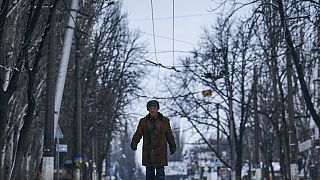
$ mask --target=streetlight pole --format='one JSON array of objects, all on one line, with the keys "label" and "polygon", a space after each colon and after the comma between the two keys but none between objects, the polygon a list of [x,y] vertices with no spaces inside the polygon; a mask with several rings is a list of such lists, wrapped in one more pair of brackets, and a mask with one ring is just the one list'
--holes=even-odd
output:
[{"label": "streetlight pole", "polygon": [[80,180],[81,178],[81,167],[83,162],[82,155],[82,142],[81,144],[82,136],[82,132],[81,113],[81,99],[80,70],[80,63],[79,48],[78,43],[79,41],[77,37],[76,39],[76,49],[77,49],[75,53],[75,83],[76,87],[75,92],[75,114],[74,118],[75,122],[75,133],[76,141],[75,148],[76,146],[74,157],[74,162],[75,166],[76,166],[74,170],[75,178],[76,180]]},{"label": "streetlight pole", "polygon": [[297,144],[297,139],[295,123],[294,116],[294,109],[293,92],[292,77],[293,75],[292,62],[291,58],[289,54],[287,54],[287,75],[288,93],[287,97],[288,103],[288,110],[289,130],[289,140],[290,168],[290,179],[294,180],[298,179],[298,175],[297,154],[298,149]]},{"label": "streetlight pole", "polygon": [[[62,52],[57,79],[55,91],[55,95],[54,120],[54,127],[56,128],[58,124],[58,122],[60,111],[61,106],[62,98],[67,72],[69,60],[71,49],[73,36],[75,27],[75,23],[77,16],[78,4],[78,0],[72,0],[70,10],[70,16],[69,16],[67,28],[65,33]],[[55,47],[52,48],[55,49]]]},{"label": "streetlight pole", "polygon": [[60,174],[60,163],[59,165],[60,161],[59,152],[60,154],[59,150],[60,152],[60,143],[59,139],[61,138],[56,138],[57,140],[57,146],[56,150],[57,148],[56,154],[57,152],[56,166],[57,176],[57,180],[61,179],[60,178],[59,176]]},{"label": "streetlight pole", "polygon": [[[220,138],[219,135],[220,137],[219,130],[220,132],[219,128],[220,124],[219,115],[219,108],[220,104],[218,104],[220,103],[216,104],[217,114],[217,143],[216,141],[217,145],[217,154],[219,157],[219,140]],[[221,167],[217,166],[217,180],[220,180],[220,173],[219,175],[220,168]]]},{"label": "streetlight pole", "polygon": [[[55,151],[54,144],[54,105],[55,101],[54,94],[54,90],[55,84],[54,80],[55,74],[55,58],[56,56],[55,51],[48,51],[47,73],[46,90],[46,100],[47,98],[46,105],[45,117],[44,128],[44,145],[43,149],[42,168],[42,179],[53,179],[54,169],[54,149]],[[51,18],[51,23],[52,27],[49,33],[49,41],[48,45],[49,49],[55,49],[55,14],[53,11]],[[51,2],[54,4],[54,1]]]},{"label": "streetlight pole", "polygon": [[[72,0],[71,3],[70,11],[70,15],[68,21],[68,23],[64,38],[62,53],[60,62],[59,69],[55,91],[54,116],[54,130],[58,126],[58,122],[60,111],[63,93],[68,66],[71,49],[74,32],[76,19],[78,14],[77,12],[78,10],[78,6],[79,0]],[[74,179],[79,180],[80,178],[80,169],[77,169]],[[82,160],[80,156],[79,158],[75,158],[76,163],[77,162],[82,162]],[[52,134],[56,135],[56,134],[55,130]],[[49,49],[55,49],[55,47],[53,47]],[[77,145],[76,148],[78,148]],[[51,179],[53,178],[48,178]]]},{"label": "streetlight pole", "polygon": [[255,172],[256,179],[260,179],[261,177],[260,157],[260,123],[258,113],[258,105],[257,88],[258,78],[256,70],[256,66],[254,66],[253,79],[253,100],[254,126],[254,145],[255,149],[254,154],[254,163],[256,174]]}]

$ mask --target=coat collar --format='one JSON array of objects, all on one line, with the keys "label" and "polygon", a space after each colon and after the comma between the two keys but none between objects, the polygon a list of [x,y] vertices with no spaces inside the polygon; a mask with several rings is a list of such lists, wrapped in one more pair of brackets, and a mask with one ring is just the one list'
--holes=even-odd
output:
[{"label": "coat collar", "polygon": [[[158,113],[158,119],[162,119],[163,118],[163,114],[159,112]],[[146,117],[146,119],[151,119],[151,117],[149,113]]]}]

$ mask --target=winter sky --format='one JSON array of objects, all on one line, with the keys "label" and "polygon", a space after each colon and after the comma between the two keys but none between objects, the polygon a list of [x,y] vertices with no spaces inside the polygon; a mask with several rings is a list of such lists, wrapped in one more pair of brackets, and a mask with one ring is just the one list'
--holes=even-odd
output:
[{"label": "winter sky", "polygon": [[[140,30],[142,37],[148,44],[148,60],[170,67],[178,64],[177,58],[179,57],[188,55],[188,51],[192,50],[197,45],[200,36],[203,31],[203,27],[214,23],[216,13],[209,12],[214,3],[210,0],[173,0],[161,0],[123,0],[123,7],[124,11],[127,11],[128,15],[129,28],[133,30]],[[158,89],[161,85],[161,83],[158,79],[158,73],[160,78],[161,78],[171,71],[161,68],[156,67],[152,69],[152,76],[146,81],[147,95],[152,97],[156,97],[160,96]],[[153,7],[153,22],[152,19],[152,7]]]},{"label": "winter sky", "polygon": [[[197,47],[205,28],[209,28],[216,23],[216,19],[219,13],[225,14],[228,10],[227,6],[220,6],[219,10],[212,11],[213,9],[217,9],[219,5],[219,0],[122,0],[123,6],[123,11],[127,13],[128,17],[129,28],[134,31],[139,30],[143,41],[147,42],[148,46],[147,47],[148,52],[147,57],[148,60],[170,67],[179,65],[178,58],[185,57],[190,55],[190,51]],[[151,69],[151,76],[145,79],[144,83],[145,93],[149,97],[146,101],[153,97],[165,97],[166,95],[161,92],[163,85],[163,78],[173,72],[164,68],[150,67]],[[148,113],[145,107],[146,102],[142,102],[136,112],[142,117]],[[196,133],[189,130],[184,133],[185,139],[191,141],[197,138]],[[180,120],[173,120],[173,123],[180,123],[182,130],[186,129],[190,129],[190,124],[179,119]],[[141,152],[142,144],[140,141],[137,153],[139,162],[141,162]],[[136,128],[138,122],[138,118],[136,124],[132,125],[133,128]],[[243,8],[240,13],[241,14],[246,11]]]},{"label": "winter sky", "polygon": [[[165,66],[173,66],[178,64],[178,58],[188,56],[188,52],[196,48],[202,34],[204,27],[209,27],[215,23],[216,13],[214,12],[210,12],[211,9],[216,7],[216,4],[210,0],[173,0],[147,0],[123,0],[123,9],[128,15],[129,28],[132,30],[138,30],[141,32],[142,40],[148,43],[147,51],[148,49],[147,59],[156,63],[160,63]],[[151,76],[144,81],[147,95],[149,97],[163,97],[164,95],[160,91],[163,82],[160,80],[172,71],[163,68],[153,67],[151,70]],[[141,106],[142,111],[138,110],[142,117],[148,113],[145,107],[146,102],[139,106]],[[142,144],[140,141],[137,153],[139,161],[141,161],[141,150]],[[153,19],[152,16],[152,6],[153,8]]]}]

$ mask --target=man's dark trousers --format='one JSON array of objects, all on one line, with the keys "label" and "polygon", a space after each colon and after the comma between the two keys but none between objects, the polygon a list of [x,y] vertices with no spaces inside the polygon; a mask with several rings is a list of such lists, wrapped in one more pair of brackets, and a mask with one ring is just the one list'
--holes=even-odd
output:
[{"label": "man's dark trousers", "polygon": [[[146,166],[146,180],[165,180],[165,177],[164,166]],[[156,169],[156,173],[155,175],[155,171]]]}]

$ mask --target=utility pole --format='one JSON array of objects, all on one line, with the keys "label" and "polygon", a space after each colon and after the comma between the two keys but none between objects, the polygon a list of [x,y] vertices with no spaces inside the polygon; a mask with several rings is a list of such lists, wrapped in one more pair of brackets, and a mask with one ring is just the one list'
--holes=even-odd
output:
[{"label": "utility pole", "polygon": [[81,139],[82,141],[82,137],[81,110],[81,91],[80,72],[80,59],[79,52],[80,52],[78,44],[79,44],[79,40],[76,35],[76,43],[75,62],[75,86],[76,84],[75,93],[75,114],[74,118],[75,122],[75,135],[76,139],[74,159],[75,168],[74,169],[74,175],[76,180],[80,180],[81,178],[81,167],[83,162],[82,155],[82,146]]},{"label": "utility pole", "polygon": [[92,139],[92,169],[91,176],[92,180],[96,180],[98,179],[97,177],[97,173],[96,158],[96,141],[95,134]]},{"label": "utility pole", "polygon": [[56,45],[55,40],[55,16],[53,12],[50,25],[52,25],[50,32],[49,37],[48,49],[52,49],[48,51],[47,73],[46,90],[46,100],[47,98],[46,105],[45,117],[44,130],[44,145],[43,149],[42,170],[42,179],[46,180],[47,179],[53,179],[54,169],[54,154],[55,156],[54,149],[55,151],[54,144],[54,105],[55,101],[54,96],[55,78],[55,60],[56,54],[54,50]]},{"label": "utility pole", "polygon": [[67,27],[64,38],[63,46],[62,55],[60,62],[58,75],[57,78],[57,82],[55,92],[55,106],[54,111],[55,109],[54,120],[54,128],[56,128],[58,124],[59,115],[61,106],[62,98],[64,87],[67,71],[70,54],[72,44],[72,40],[74,32],[75,27],[75,23],[77,15],[78,5],[78,0],[72,0],[71,3],[70,14]]},{"label": "utility pole", "polygon": [[234,130],[235,124],[234,124],[233,107],[232,100],[229,96],[229,107],[231,112],[230,115],[230,119],[229,126],[230,132],[231,150],[231,168],[232,166],[231,175],[231,180],[236,180],[236,164],[237,156],[236,151],[235,132],[235,128]]},{"label": "utility pole", "polygon": [[[216,141],[217,145],[217,154],[219,157],[219,145],[220,135],[219,130],[220,132],[219,128],[220,124],[219,113],[219,108],[220,104],[218,103],[216,104],[217,114],[217,143]],[[217,166],[217,180],[220,180],[220,166]]]},{"label": "utility pole", "polygon": [[[70,14],[64,38],[62,53],[61,59],[60,61],[59,70],[57,78],[57,83],[55,91],[55,95],[54,114],[54,129],[56,129],[57,128],[60,111],[63,93],[68,66],[70,55],[75,26],[75,24],[77,17],[78,4],[78,0],[72,0],[71,2],[71,6],[69,10]],[[77,168],[76,172],[78,172],[74,175],[76,175],[74,179],[79,180],[80,178],[80,168]],[[74,160],[76,161],[74,162],[82,162],[82,157],[80,156],[76,156]],[[75,153],[78,155],[82,154],[78,152]],[[54,137],[56,132],[54,130]],[[55,50],[55,47],[51,48]],[[78,149],[77,145],[76,148]]]},{"label": "utility pole", "polygon": [[254,66],[253,81],[253,102],[254,120],[254,145],[255,149],[254,154],[254,164],[256,173],[255,174],[256,179],[261,179],[262,177],[261,169],[260,164],[260,125],[258,113],[258,108],[257,110],[258,105],[257,100],[258,102],[257,93],[257,88],[258,78],[257,73],[256,66]]},{"label": "utility pole", "polygon": [[293,75],[292,68],[292,62],[290,54],[287,53],[287,74],[288,94],[288,98],[287,96],[288,102],[288,110],[289,130],[289,138],[290,166],[290,175],[292,180],[297,180],[298,178],[298,174],[297,155],[297,140],[296,129],[294,119],[294,108],[293,95],[292,76]]}]

